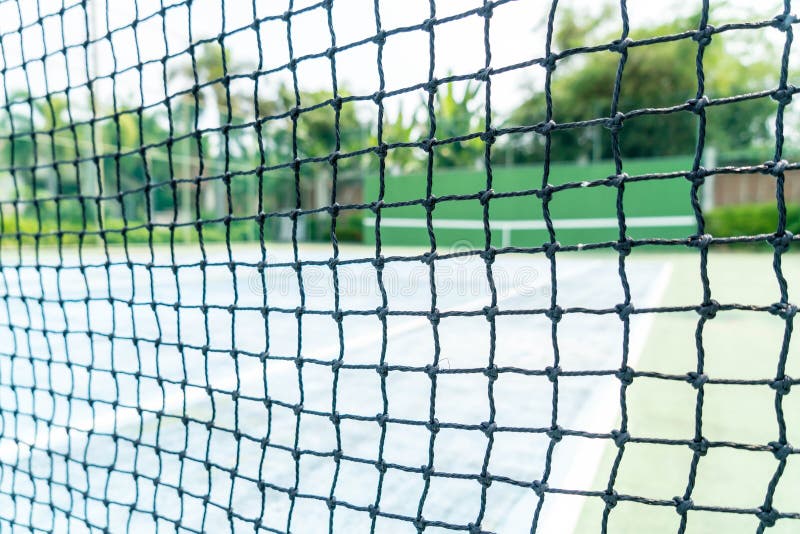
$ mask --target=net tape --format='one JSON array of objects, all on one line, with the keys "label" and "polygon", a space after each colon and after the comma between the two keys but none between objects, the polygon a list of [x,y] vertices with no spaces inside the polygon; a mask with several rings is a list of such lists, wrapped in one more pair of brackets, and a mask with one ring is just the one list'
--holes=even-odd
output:
[{"label": "net tape", "polygon": [[[788,444],[782,402],[796,381],[784,373],[796,307],[790,303],[780,258],[795,238],[786,229],[785,172],[800,167],[783,159],[784,111],[798,88],[788,84],[788,68],[795,18],[786,0],[783,12],[768,20],[710,26],[708,1],[703,2],[699,27],[676,34],[638,40],[630,39],[626,1],[619,3],[623,31],[617,41],[556,52],[551,48],[557,1],[550,5],[543,56],[503,67],[492,66],[489,32],[493,14],[515,0],[484,1],[483,6],[438,19],[436,1],[431,0],[427,21],[393,30],[382,28],[380,2],[374,1],[375,31],[369,39],[339,44],[333,26],[333,1],[325,1],[270,16],[258,18],[254,0],[252,24],[209,38],[196,38],[189,27],[190,48],[169,52],[161,59],[144,61],[38,96],[15,97],[5,89],[3,108],[11,129],[2,139],[12,147],[1,170],[12,178],[11,192],[0,197],[0,217],[20,220],[20,214],[32,208],[39,225],[3,233],[4,360],[13,360],[26,352],[49,367],[49,353],[32,350],[32,336],[42,336],[51,352],[54,339],[83,333],[90,339],[89,363],[66,360],[68,373],[91,372],[102,358],[94,343],[131,341],[138,355],[140,346],[228,354],[239,382],[239,360],[256,358],[265,368],[274,360],[297,364],[298,402],[267,396],[255,397],[212,387],[208,379],[196,384],[142,371],[109,370],[115,379],[157,380],[165,407],[167,387],[201,387],[210,397],[263,403],[271,422],[275,410],[291,410],[295,418],[295,440],[292,446],[271,442],[269,433],[254,436],[246,427],[218,427],[214,418],[191,418],[184,402],[180,425],[198,424],[207,429],[205,458],[191,458],[186,449],[174,451],[119,432],[77,427],[23,409],[25,397],[41,394],[75,405],[84,401],[94,410],[104,404],[166,419],[168,412],[38,386],[20,386],[5,372],[0,381],[15,400],[2,406],[3,428],[18,449],[27,443],[19,434],[20,420],[32,420],[37,428],[68,431],[70,436],[113,438],[115,462],[99,464],[87,451],[36,442],[29,448],[51,465],[40,472],[32,456],[3,464],[0,491],[6,498],[0,524],[46,530],[69,524],[101,530],[129,526],[135,511],[152,517],[159,526],[191,531],[206,530],[206,514],[222,512],[231,527],[276,532],[291,531],[297,501],[316,500],[329,507],[329,529],[343,509],[369,516],[372,529],[389,518],[421,531],[435,527],[482,532],[491,485],[511,485],[529,489],[537,496],[530,529],[535,531],[548,494],[580,495],[604,501],[603,532],[617,502],[676,508],[683,533],[694,510],[756,516],[759,533],[779,520],[800,520],[800,510],[776,510],[771,503],[789,458],[800,451]],[[107,280],[110,294],[102,300],[127,308],[181,308],[180,272],[199,269],[203,280],[202,320],[195,326],[205,332],[206,344],[192,345],[160,335],[149,337],[133,333],[93,331],[89,308],[100,297],[64,298],[50,298],[11,286],[33,268],[41,285],[47,272],[79,271],[86,288],[98,269]],[[64,3],[25,23],[19,3],[8,0],[19,12],[20,28],[0,35],[4,79],[16,70],[27,75],[33,64],[77,53],[88,69],[90,47],[109,42],[115,60],[114,36],[132,28],[139,58],[140,40],[154,37],[141,28],[148,22],[160,22],[166,35],[166,19],[174,9],[200,18],[191,0],[161,4],[160,10],[142,13],[134,0],[135,20],[123,28],[104,27],[101,34],[77,44],[66,44],[64,26],[73,14],[88,29],[91,20],[87,1]],[[704,375],[703,327],[718,313],[731,310],[765,311],[785,319],[785,333],[775,378],[746,380],[718,379]],[[485,368],[465,371],[484,375],[491,409],[485,419],[468,424],[439,421],[436,412],[437,378],[451,371],[440,364],[439,321],[450,316],[484,316],[490,325],[490,348]],[[703,54],[713,38],[723,32],[772,28],[786,34],[778,85],[770,90],[715,99],[704,96]],[[692,100],[672,107],[622,111],[617,108],[629,49],[680,40],[696,40],[697,94]],[[723,238],[707,235],[699,195],[705,179],[713,174],[771,173],[777,189],[778,226],[774,234]],[[707,108],[769,97],[777,101],[774,159],[759,166],[702,168]],[[693,168],[689,171],[629,176],[624,171],[618,131],[632,116],[696,113],[699,130]],[[625,261],[632,249],[645,245],[697,248],[704,301],[697,306],[633,308]],[[778,438],[767,445],[708,440],[703,436],[703,402],[705,385],[731,383],[774,388]],[[770,307],[719,303],[712,298],[707,269],[708,249],[720,244],[762,241],[772,244],[780,301]],[[701,457],[714,447],[774,453],[777,463],[761,504],[752,508],[721,507],[692,502]],[[631,315],[696,310],[697,369],[685,375],[634,371],[628,364]],[[604,50],[620,55],[608,116],[572,123],[554,123],[551,80],[558,63],[568,57]],[[691,204],[696,218],[697,234],[687,239],[631,239],[627,236],[624,197],[626,183],[681,178],[691,180]],[[697,389],[695,435],[690,439],[653,438],[629,434],[626,400],[627,387],[639,377],[689,382]],[[560,252],[612,248],[619,253],[618,273],[625,301],[610,309],[562,308],[557,299],[557,257]],[[691,448],[692,458],[684,494],[669,501],[616,492],[617,473],[628,443],[644,443]],[[616,187],[619,240],[571,246],[559,245],[548,205],[563,190],[585,187]],[[620,368],[603,371],[565,371],[560,368],[558,326],[564,314],[618,314],[625,332]],[[617,431],[599,434],[559,426],[559,376],[609,375],[618,377],[621,418]],[[601,180],[548,184],[552,132],[599,125],[609,128],[616,174]],[[190,56],[194,75],[193,86],[145,106],[143,78],[140,74],[140,106],[120,109],[114,97],[112,115],[97,116],[97,83],[162,63],[165,73],[168,60]],[[281,356],[238,348],[215,346],[209,338],[209,316],[215,309],[229,312],[232,325],[241,311],[261,311],[268,339],[282,334],[269,330],[270,315],[294,314],[298,327],[297,355]],[[547,316],[552,324],[553,363],[544,370],[495,366],[496,318],[512,313]],[[505,428],[496,424],[492,385],[505,373],[547,377],[552,384],[552,424],[542,428]],[[552,458],[564,436],[613,442],[618,450],[604,491],[549,487]],[[513,312],[500,308],[492,268],[499,254],[545,255],[550,265],[550,306]],[[541,123],[500,128],[493,125],[492,78],[500,73],[536,67],[545,70],[546,115]],[[499,137],[532,131],[544,139],[545,156],[540,187],[503,193],[493,191],[492,146]],[[435,271],[439,262],[459,255],[483,258],[491,304],[475,311],[439,312]],[[541,246],[496,248],[492,242],[490,207],[494,199],[523,196],[541,201],[549,240]],[[437,28],[468,17],[483,17],[486,62],[480,71],[435,78]],[[485,90],[485,130],[436,139],[435,94],[444,83],[478,80]],[[484,142],[485,189],[469,194],[433,195],[434,167],[438,147],[476,139]],[[249,74],[230,74],[225,63],[226,38],[253,30],[271,21],[285,24],[290,62],[267,70],[259,35],[258,69]],[[505,432],[540,434],[549,438],[542,478],[534,480],[492,475],[488,469],[496,435]],[[480,250],[438,252],[432,212],[438,204],[469,200],[482,203],[485,244]],[[230,84],[239,78],[252,78],[257,95],[264,76],[290,72],[295,106],[239,124],[232,121]],[[385,41],[396,34],[415,32],[429,35],[428,81],[387,92],[382,58]],[[143,113],[164,105],[170,122],[170,137],[128,150],[119,145],[111,153],[96,145],[85,151],[76,133],[82,125],[94,131],[103,120],[119,125],[131,117],[144,140]],[[434,340],[433,360],[423,368],[386,364],[387,320],[394,315],[427,317]],[[417,255],[383,255],[380,220],[384,210],[411,204],[425,208],[430,251]],[[239,305],[237,269],[256,268],[263,278],[269,269],[288,267],[296,272],[300,304],[294,309],[268,305],[268,290],[260,307]],[[96,193],[83,191],[80,179],[75,193],[63,193],[62,168],[89,163],[100,177],[102,160],[119,161],[140,156],[145,184],[105,193],[98,177]],[[430,310],[420,312],[391,309],[382,276],[385,265],[395,262],[422,262],[429,269]],[[386,161],[393,150],[419,148],[427,154],[427,191],[425,197],[399,202],[384,202]],[[422,140],[386,143],[383,132],[384,99],[421,90],[427,92],[428,133]],[[434,469],[436,433],[448,428],[482,432],[487,439],[481,471],[455,474]],[[432,479],[455,478],[474,482],[482,488],[478,507],[458,524],[424,517]],[[337,383],[341,370],[370,368],[379,374],[383,411],[373,418],[337,411]],[[176,455],[182,465],[192,459],[208,470],[208,492],[196,494],[162,474],[160,459],[155,475],[117,460],[121,446],[132,446],[136,454]],[[373,94],[341,95],[338,86],[336,56],[349,49],[377,45],[379,89]],[[370,154],[379,160],[379,198],[357,203],[337,203],[337,179],[341,160]],[[374,266],[383,304],[374,310],[341,309],[337,271],[348,263]],[[53,96],[84,88],[89,90],[92,118],[74,118],[67,98],[68,124],[36,131],[33,115],[21,121],[16,106],[40,103],[52,107]],[[430,411],[416,419],[393,418],[386,377],[401,372],[429,377]],[[376,316],[382,328],[381,359],[373,365],[347,363],[343,319],[350,316]],[[375,256],[340,260],[336,217],[350,211],[374,213]],[[340,114],[346,103],[373,101],[379,115],[376,144],[348,152],[341,149]],[[294,483],[287,486],[240,470],[240,445],[248,441],[259,445],[263,457],[273,451],[289,452],[294,464]],[[386,462],[383,447],[388,428],[422,426],[429,432],[427,462],[421,466]],[[335,151],[304,156],[298,141],[298,122],[304,114],[329,106],[335,111]],[[110,295],[117,276],[133,277],[136,269],[172,271],[178,291],[176,302],[156,301],[153,292],[134,291],[129,300]],[[309,315],[331,316],[338,328],[338,359],[322,360],[302,354],[302,322]],[[395,469],[423,479],[421,494],[406,496],[418,502],[416,515],[401,515],[381,509],[384,476]],[[365,505],[337,498],[337,476],[346,462],[374,465],[379,474],[372,501]],[[330,49],[295,58],[292,27],[300,14],[324,12],[330,33]],[[332,254],[327,260],[303,259],[298,242],[299,220],[317,213],[329,216]],[[324,57],[330,61],[332,98],[304,108],[297,72],[299,64]],[[39,256],[40,240],[54,237],[60,242],[72,235],[80,247],[91,237],[101,241],[106,259],[68,264],[62,243],[54,265]],[[343,449],[340,426],[348,420],[377,422],[381,436],[375,456],[363,456]],[[307,309],[302,271],[313,266],[329,266],[334,282],[333,309]],[[289,210],[265,211],[261,201],[264,179],[281,168],[292,171],[296,204]],[[331,196],[328,205],[313,208],[301,205],[302,167],[317,163],[329,165]],[[333,375],[330,411],[306,409],[303,368],[309,366],[328,367]],[[283,118],[292,121],[291,159],[267,165],[262,127]],[[7,43],[34,30],[43,30],[54,21],[62,27],[62,47],[32,58]],[[235,506],[232,488],[222,500],[211,493],[213,471],[257,486],[261,499],[255,510]],[[301,421],[311,415],[329,417],[338,444],[334,451],[300,447]],[[239,129],[258,138],[262,162],[252,169],[234,170],[229,165],[230,136]],[[230,224],[247,220],[259,226],[258,262],[233,261]],[[291,220],[292,261],[269,263],[264,227],[272,219]],[[300,482],[302,460],[320,457],[335,469],[329,493],[303,493]],[[199,112],[204,88],[223,86],[228,120],[218,127],[202,127]],[[229,307],[206,303],[207,269],[229,266],[234,300]],[[259,211],[245,216],[233,215],[232,181],[244,178],[258,181]],[[49,328],[42,308],[53,305],[64,310],[73,304],[85,304],[87,327]],[[42,213],[78,201],[83,227],[69,228],[43,229]],[[197,176],[183,176],[172,166],[173,146],[183,140],[195,141],[200,164]],[[222,71],[217,79],[198,79],[197,46],[216,43],[222,51]],[[223,174],[205,173],[203,136],[220,133],[226,148]],[[200,188],[223,184],[228,214],[211,218],[200,211]],[[209,260],[204,241],[204,227],[225,224],[228,261]],[[236,460],[233,468],[213,462],[208,455],[212,432],[233,438]],[[173,104],[183,97],[195,100],[194,130],[182,135],[173,130]],[[196,231],[203,260],[182,263],[174,234],[188,228]],[[179,221],[176,192],[181,183],[195,186],[196,221]],[[41,173],[53,169],[59,193],[24,189],[17,175]],[[173,220],[157,220],[150,205],[150,193],[168,187],[173,197]],[[147,221],[128,225],[124,198],[142,193],[147,197]],[[171,160],[167,180],[148,172],[148,151],[165,147]],[[132,502],[114,499],[112,473],[134,478],[137,498]],[[290,502],[284,525],[271,524],[264,513],[274,492]],[[139,261],[129,251],[128,235],[137,230],[149,232],[149,261]],[[152,233],[162,227],[171,233],[170,263],[158,263]],[[176,514],[164,514],[155,503],[160,490],[175,490],[181,499]],[[58,161],[54,138],[59,132],[72,136],[76,157]],[[125,225],[104,228],[102,203],[118,203]],[[17,165],[15,144],[25,141],[34,145],[33,165]],[[182,504],[192,498],[201,508],[200,529],[191,526]],[[101,496],[88,489],[91,470],[109,473]],[[151,508],[141,502],[142,482],[153,483]],[[26,238],[35,245],[35,262],[27,264],[22,244]],[[111,253],[121,240],[126,256],[121,262]],[[128,522],[114,523],[111,511],[117,507]],[[57,474],[56,463],[67,465],[72,477]],[[38,144],[53,146],[52,157],[43,156]],[[24,313],[13,313],[14,301],[24,305]],[[89,513],[93,505],[101,505],[101,515]],[[93,204],[100,221],[91,221]]]}]

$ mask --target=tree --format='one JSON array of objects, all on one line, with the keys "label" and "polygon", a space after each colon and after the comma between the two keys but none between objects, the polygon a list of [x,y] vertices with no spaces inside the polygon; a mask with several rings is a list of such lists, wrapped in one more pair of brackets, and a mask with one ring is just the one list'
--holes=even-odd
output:
[{"label": "tree", "polygon": [[[457,95],[454,83],[449,83],[438,91],[434,100],[434,105],[437,127],[435,136],[439,139],[447,139],[482,130],[478,98],[481,85],[473,85],[471,80],[465,84],[463,94]],[[483,142],[478,139],[469,140],[444,144],[436,148],[436,165],[442,167],[472,167],[476,165],[483,153],[484,147]]]},{"label": "tree", "polygon": [[[696,96],[697,76],[694,60],[698,45],[693,39],[687,38],[671,42],[629,48],[621,84],[619,111],[669,107],[683,104]],[[573,122],[610,116],[610,107],[620,55],[614,52],[599,52],[590,54],[580,54],[559,63],[552,82],[553,118],[557,123]],[[649,157],[694,153],[698,120],[690,111],[658,115],[642,115],[626,121],[620,133],[623,154],[627,157]],[[707,108],[707,142],[722,151],[745,149],[764,142],[770,138],[768,118],[776,107],[770,99],[763,98],[750,101]],[[716,98],[744,94],[762,89],[775,83],[776,70],[763,58],[737,58],[715,37],[705,51],[706,96]],[[609,158],[612,154],[608,135],[599,125],[558,131],[553,134],[552,159],[563,160]],[[560,30],[555,33],[555,46],[562,50],[584,45],[589,42],[611,42],[619,36],[610,34],[601,17],[609,18],[608,12],[589,23],[574,10],[565,9],[559,12]],[[533,125],[545,120],[543,90],[529,88],[527,99],[510,114],[508,126]],[[697,27],[698,15],[631,32],[631,38],[636,39],[680,33]],[[534,161],[542,156],[541,139],[538,135],[521,147],[512,140],[503,140],[507,159],[516,162]],[[759,42],[759,48],[770,47],[769,43]]]}]

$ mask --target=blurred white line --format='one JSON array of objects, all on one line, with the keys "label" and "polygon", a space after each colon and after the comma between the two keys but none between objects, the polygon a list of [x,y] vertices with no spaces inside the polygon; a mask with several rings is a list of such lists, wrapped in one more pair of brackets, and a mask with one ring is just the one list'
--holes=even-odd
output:
[{"label": "blurred white line", "polygon": [[[565,439],[554,450],[554,470],[560,465],[565,465],[564,458],[569,458],[569,470],[565,477],[558,477],[560,488],[578,490],[590,490],[595,479],[600,463],[608,445],[601,447],[591,447],[588,439]],[[544,534],[567,534],[575,531],[586,497],[547,493],[537,532]],[[619,413],[619,386],[610,382],[606,386],[595,389],[591,398],[584,403],[587,409],[583,411],[576,428],[581,429],[598,427],[598,421],[610,430],[618,427]],[[654,314],[644,314],[630,333],[628,366],[635,369],[650,333],[654,318]],[[673,268],[672,263],[665,263],[651,287],[647,300],[641,303],[641,307],[651,307],[659,305],[668,286]],[[508,517],[525,517],[525,514],[512,512]],[[517,506],[526,505],[520,501]]]}]

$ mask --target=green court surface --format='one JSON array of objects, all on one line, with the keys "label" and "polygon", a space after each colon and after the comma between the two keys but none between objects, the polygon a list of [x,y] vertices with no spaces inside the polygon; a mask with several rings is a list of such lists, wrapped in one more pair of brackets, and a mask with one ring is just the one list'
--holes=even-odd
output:
[{"label": "green court surface", "polygon": [[[782,318],[764,312],[722,311],[706,324],[702,344],[705,351],[705,372],[711,379],[774,379],[786,323]],[[763,504],[769,482],[780,462],[769,452],[714,446],[700,459],[692,499],[695,505],[755,509]],[[711,442],[724,441],[763,446],[779,439],[774,390],[768,385],[738,385],[706,384],[702,418],[702,435]],[[630,436],[673,439],[693,439],[697,391],[687,382],[638,377],[626,390]],[[687,446],[627,443],[614,488],[620,494],[667,500],[683,495],[687,485],[692,452]],[[780,299],[770,253],[741,253],[711,250],[709,257],[709,273],[712,297],[722,304],[770,305]],[[649,335],[633,368],[638,371],[684,374],[697,368],[695,331],[699,317],[695,312],[654,314]],[[621,500],[609,514],[610,533],[675,532],[681,520],[674,506],[652,506]],[[661,306],[694,305],[702,301],[698,254],[663,255],[663,261],[672,265],[672,274]],[[687,532],[708,533],[755,532],[759,522],[754,515],[689,510]],[[800,492],[800,457],[791,454],[774,495],[773,507],[779,511],[797,512]],[[575,532],[599,532],[605,503],[598,498],[587,498],[583,503]],[[782,398],[789,444],[800,444],[800,394],[794,391]],[[605,491],[617,447],[612,443],[605,448],[591,489]],[[789,253],[783,257],[784,275],[788,282],[790,303],[800,276],[800,257]],[[790,377],[800,376],[800,349],[795,338],[790,343],[786,373]],[[770,532],[797,532],[797,520],[778,520]],[[632,321],[631,330],[643,325],[641,319]]]}]

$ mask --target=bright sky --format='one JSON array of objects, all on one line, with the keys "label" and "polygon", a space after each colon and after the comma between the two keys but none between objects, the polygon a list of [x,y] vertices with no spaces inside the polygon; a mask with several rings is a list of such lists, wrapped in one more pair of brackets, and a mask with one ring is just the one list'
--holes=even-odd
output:
[{"label": "bright sky", "polygon": [[[142,19],[160,10],[160,4],[179,6],[166,11],[166,40],[160,16],[152,17],[138,26],[138,47],[143,62],[187,50],[190,24],[195,40],[250,26],[254,16],[252,0],[194,0],[191,21],[183,0],[89,0],[100,28],[106,28],[106,2],[113,44],[103,41],[89,59],[97,62],[96,73],[107,74],[115,67],[119,71],[137,63],[137,39],[128,25],[136,18]],[[0,4],[0,30],[4,54],[9,68],[20,64],[22,51],[27,61],[62,48],[62,20],[58,17],[45,17],[43,33],[37,24],[23,31],[21,40],[17,31],[20,21],[29,26],[41,15],[56,12],[65,5],[63,42],[69,45],[80,43],[87,37],[84,15],[78,0],[41,0],[32,2],[5,1]],[[498,68],[544,55],[544,24],[551,0],[518,0],[496,7],[491,22],[490,42],[493,67]],[[473,15],[458,21],[436,26],[436,77],[473,72],[484,67],[483,18]],[[428,35],[420,30],[388,37],[383,58],[387,90],[397,89],[428,80]],[[45,63],[29,62],[27,73],[34,96],[67,87],[67,72],[72,86],[86,81],[82,47],[75,47],[67,55],[67,68],[62,54],[51,54]],[[339,82],[353,94],[370,94],[378,89],[377,46],[369,43],[336,55]],[[375,35],[374,0],[334,0],[333,23],[339,47]],[[326,50],[331,44],[325,9],[316,9],[293,18],[293,40],[295,57]],[[628,5],[632,30],[671,17],[697,11],[701,1],[655,0],[629,0]],[[534,66],[493,77],[493,107],[503,112],[512,109],[520,99],[520,88],[542,78],[542,69]],[[385,30],[417,24],[429,17],[429,0],[380,0],[381,24]],[[711,21],[715,26],[725,22],[769,19],[781,12],[781,0],[761,0],[755,5],[747,0],[733,0],[724,3],[720,19]],[[280,67],[288,62],[286,24],[279,20],[260,25],[265,68]],[[257,66],[258,50],[255,32],[248,28],[224,39],[240,72],[250,72]],[[330,60],[324,58],[301,62],[298,68],[301,90],[331,89]],[[143,68],[145,104],[162,100],[164,92],[160,62]],[[437,19],[480,7],[482,0],[436,0]],[[129,101],[138,104],[139,80],[135,69],[118,77],[117,91]],[[255,0],[257,18],[283,13],[289,6],[289,0]],[[6,73],[5,82],[12,90],[26,87],[25,71],[13,68]],[[602,3],[590,0],[562,0],[559,5],[576,7],[581,12],[596,12]],[[415,105],[421,96],[413,94],[387,101],[387,108],[395,110],[398,104]],[[276,87],[278,81],[291,82],[288,71],[272,75],[261,87]],[[252,81],[242,80],[231,89],[252,93]],[[112,90],[108,79],[100,84],[97,93],[108,98]],[[187,88],[187,83],[169,82],[168,93]],[[318,0],[296,0],[293,9],[298,10]],[[768,38],[781,40],[781,33],[767,28]],[[621,28],[620,20],[610,21],[609,29]],[[189,60],[185,53],[179,61]]]}]

